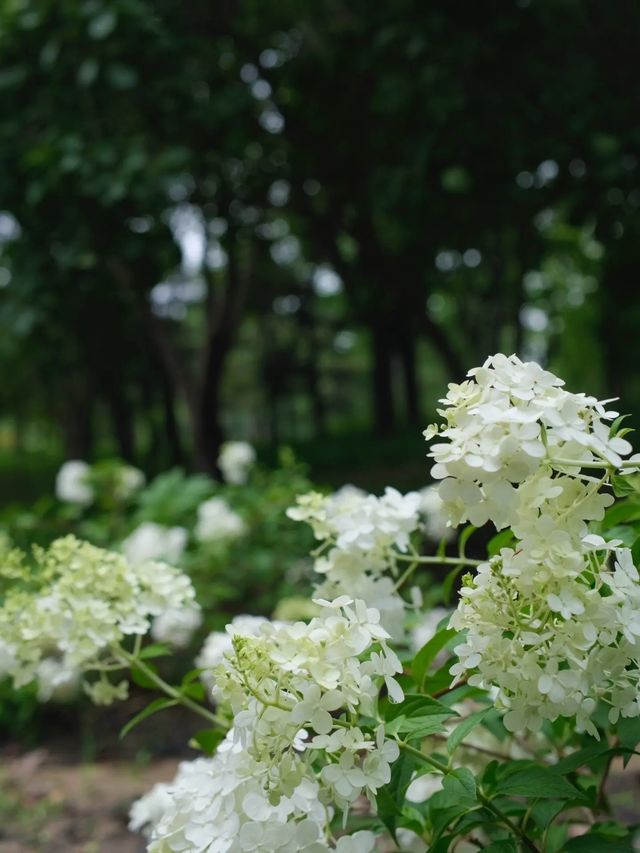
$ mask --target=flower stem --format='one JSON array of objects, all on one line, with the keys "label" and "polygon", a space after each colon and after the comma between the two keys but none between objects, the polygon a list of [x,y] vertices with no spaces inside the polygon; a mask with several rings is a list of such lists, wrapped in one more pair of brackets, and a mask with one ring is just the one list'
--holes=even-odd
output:
[{"label": "flower stem", "polygon": [[620,465],[615,465],[605,460],[600,461],[576,460],[561,458],[553,458],[549,457],[546,461],[552,465],[589,469],[608,469],[619,470],[627,468],[640,468],[640,461],[623,460]]},{"label": "flower stem", "polygon": [[464,557],[450,557],[428,556],[423,556],[396,554],[395,558],[399,561],[421,564],[446,565],[459,566],[459,565],[478,566],[487,561],[476,560]]},{"label": "flower stem", "polygon": [[214,714],[202,705],[183,694],[164,680],[152,669],[140,659],[122,649],[119,653],[128,661],[131,666],[135,666],[159,689],[172,699],[188,708],[195,713],[206,719],[209,723],[219,727],[227,728],[227,724]]}]

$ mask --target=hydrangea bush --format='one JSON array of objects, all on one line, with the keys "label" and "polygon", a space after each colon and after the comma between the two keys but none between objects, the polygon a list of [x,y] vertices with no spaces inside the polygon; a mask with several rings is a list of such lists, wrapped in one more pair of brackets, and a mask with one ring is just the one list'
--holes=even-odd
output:
[{"label": "hydrangea bush", "polygon": [[[151,853],[269,851],[488,851],[492,853],[633,850],[633,830],[612,820],[604,783],[614,758],[630,759],[640,738],[640,596],[634,523],[640,516],[636,492],[640,457],[633,456],[622,420],[605,402],[564,390],[562,381],[536,364],[496,354],[460,385],[451,385],[439,411],[441,422],[426,429],[438,492],[368,495],[350,486],[333,495],[304,493],[288,511],[289,519],[309,525],[318,544],[312,553],[316,586],[304,620],[239,617],[207,639],[192,671],[178,685],[166,683],[155,660],[170,649],[152,641],[163,619],[197,618],[192,585],[186,575],[161,563],[133,560],[66,538],[35,554],[35,571],[19,553],[5,549],[0,667],[18,683],[40,678],[43,663],[72,667],[94,702],[115,701],[125,693],[127,667],[138,682],[163,693],[126,726],[180,702],[202,717],[204,727],[191,744],[204,755],[182,763],[173,782],[157,785],[131,808],[131,829],[144,833]],[[454,611],[423,607],[420,575],[437,566],[450,567],[446,591],[464,574]],[[243,533],[227,512],[209,504],[197,518],[200,532],[222,527],[232,537]],[[477,527],[493,528],[486,557],[466,555]],[[438,531],[443,541],[435,555],[421,552],[424,531]],[[463,523],[454,546],[450,532]]]}]

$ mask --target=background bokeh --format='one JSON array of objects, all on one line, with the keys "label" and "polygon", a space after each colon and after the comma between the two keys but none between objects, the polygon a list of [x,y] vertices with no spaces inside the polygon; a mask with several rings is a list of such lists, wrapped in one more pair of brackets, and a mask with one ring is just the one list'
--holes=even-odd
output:
[{"label": "background bokeh", "polygon": [[[192,576],[205,612],[201,631],[167,672],[189,669],[206,632],[242,611],[296,618],[311,586],[310,533],[284,516],[299,492],[351,483],[379,493],[388,484],[404,490],[426,486],[429,470],[422,433],[446,387],[497,350],[538,360],[565,378],[571,390],[621,399],[631,424],[640,425],[640,112],[639,105],[640,6],[630,0],[458,0],[0,0],[0,546],[42,544],[71,531],[101,546],[122,550],[142,529],[153,547],[173,529],[185,540],[176,562]],[[81,695],[66,697],[67,705],[43,705],[34,686],[16,692],[5,679],[0,685],[0,849],[135,852],[145,847],[126,830],[129,803],[155,780],[171,778],[193,724],[170,714],[122,743],[117,732],[149,699],[143,689],[106,714]],[[224,440],[246,440],[257,448],[258,464],[241,484],[221,483],[218,458]],[[243,520],[242,536],[198,537],[202,506],[221,499]],[[85,460],[92,466],[75,497],[55,496],[56,473],[65,460]],[[146,483],[123,493],[125,463],[144,471]]]},{"label": "background bokeh", "polygon": [[639,116],[637,79],[640,9],[632,1],[606,5],[595,0],[503,0],[484,3],[402,0],[392,2],[149,0],[2,0],[0,21],[0,500],[32,499],[42,492],[63,459],[119,456],[154,474],[175,464],[213,474],[222,437],[249,439],[269,462],[278,444],[290,444],[322,481],[415,486],[426,481],[421,434],[447,381],[460,381],[467,369],[498,349],[539,359],[566,377],[572,389],[624,397],[623,410],[640,415],[637,273],[640,253]]}]

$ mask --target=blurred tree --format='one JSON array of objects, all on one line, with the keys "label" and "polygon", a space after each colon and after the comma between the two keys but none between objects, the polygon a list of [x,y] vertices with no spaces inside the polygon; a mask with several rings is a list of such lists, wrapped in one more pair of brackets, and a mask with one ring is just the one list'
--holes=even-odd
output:
[{"label": "blurred tree", "polygon": [[[5,0],[0,6],[0,189],[2,254],[0,316],[10,333],[0,346],[11,372],[1,397],[18,412],[54,414],[64,428],[69,455],[89,453],[95,412],[107,411],[122,456],[139,457],[142,437],[156,466],[191,455],[198,467],[212,472],[224,425],[225,372],[236,343],[257,350],[251,363],[274,439],[294,417],[280,415],[283,399],[304,397],[319,433],[326,428],[329,407],[322,361],[342,328],[360,329],[369,339],[372,417],[380,434],[421,421],[418,352],[426,342],[452,380],[496,349],[523,351],[530,339],[527,323],[537,315],[536,356],[568,358],[572,348],[558,346],[561,329],[580,329],[603,340],[591,349],[625,397],[633,390],[640,357],[622,344],[632,332],[636,309],[621,312],[637,262],[639,123],[629,102],[640,30],[640,10],[632,3],[608,9],[594,1],[554,0],[450,4],[442,0],[398,0],[382,5],[334,0],[179,4],[173,0]],[[577,316],[562,277],[568,269],[601,282],[583,294],[589,309]],[[337,317],[324,307],[317,270],[333,276]],[[555,295],[534,300],[525,282],[537,270]],[[582,253],[589,232],[602,252],[595,267]],[[33,401],[25,401],[23,376],[31,384]],[[241,337],[249,319],[257,333]]]}]

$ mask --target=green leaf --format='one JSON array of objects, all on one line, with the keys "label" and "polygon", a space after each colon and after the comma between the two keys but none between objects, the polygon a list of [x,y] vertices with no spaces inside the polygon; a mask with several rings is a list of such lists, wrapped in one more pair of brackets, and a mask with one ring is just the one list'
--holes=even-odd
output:
[{"label": "green leaf", "polygon": [[488,707],[472,714],[461,722],[453,731],[448,738],[447,745],[448,753],[451,755],[464,739],[472,730],[477,725],[494,709]]},{"label": "green leaf", "polygon": [[635,526],[621,525],[616,525],[606,530],[606,537],[608,540],[615,539],[621,540],[624,546],[631,548],[637,539],[638,534]]},{"label": "green leaf", "polygon": [[518,853],[518,849],[515,841],[508,839],[495,841],[487,846],[482,848],[485,853]]},{"label": "green leaf", "polygon": [[540,800],[535,803],[531,809],[531,816],[537,825],[544,830],[549,826],[557,815],[565,809],[565,803],[551,800]]},{"label": "green leaf", "polygon": [[177,700],[165,698],[158,698],[152,702],[145,708],[128,721],[121,730],[119,736],[122,740],[138,723],[159,711],[179,704]]},{"label": "green leaf", "polygon": [[448,719],[451,715],[450,713],[442,716],[431,715],[427,716],[420,716],[408,718],[403,715],[396,718],[387,724],[385,728],[386,732],[389,736],[394,737],[399,734],[404,734],[411,738],[422,738],[445,731],[444,721]]},{"label": "green leaf", "polygon": [[611,475],[611,483],[614,493],[618,497],[623,497],[640,492],[640,474],[636,473],[624,476],[620,475]]},{"label": "green leaf", "polygon": [[422,717],[437,715],[445,716],[446,718],[459,715],[441,702],[427,695],[411,693],[406,693],[403,702],[396,704],[392,703],[388,703],[385,712],[385,718],[390,721],[397,717],[401,716],[408,718],[417,716]]},{"label": "green leaf", "polygon": [[205,693],[204,686],[200,683],[193,683],[194,682],[180,686],[180,693],[196,701],[201,702],[205,700]]},{"label": "green leaf", "polygon": [[609,437],[612,438],[618,434],[620,430],[622,423],[631,415],[627,414],[622,414],[617,417],[612,423],[610,427],[609,433]]},{"label": "green leaf", "polygon": [[640,520],[640,503],[633,500],[625,500],[617,503],[608,508],[605,514],[604,526],[607,528],[628,522]]},{"label": "green leaf", "polygon": [[[157,689],[158,684],[148,675],[146,671],[140,668],[136,663],[132,663],[131,668],[131,678],[137,685],[146,689]],[[157,672],[156,667],[152,664],[145,664],[145,669],[151,670],[153,672]]]},{"label": "green leaf", "polygon": [[181,687],[191,683],[197,679],[204,670],[204,668],[196,668],[189,671],[185,674],[181,680]]},{"label": "green leaf", "polygon": [[605,741],[594,741],[576,752],[571,754],[554,765],[554,770],[562,775],[573,772],[580,767],[589,763],[595,759],[604,755],[610,752],[608,745]]},{"label": "green leaf", "polygon": [[640,741],[640,717],[633,718],[622,718],[618,721],[617,728],[618,738],[622,747],[627,750],[634,751]]},{"label": "green leaf", "polygon": [[475,777],[468,768],[461,767],[448,774],[443,780],[443,790],[451,794],[459,799],[459,801],[466,801],[470,804],[475,803],[477,798],[477,789]]},{"label": "green leaf", "polygon": [[144,660],[164,656],[168,656],[172,654],[171,649],[166,644],[160,643],[154,643],[142,649],[139,655],[139,658]]},{"label": "green leaf", "polygon": [[199,731],[192,737],[192,741],[207,755],[213,755],[219,744],[225,737],[225,732],[221,729],[211,728]]},{"label": "green leaf", "polygon": [[537,766],[523,768],[520,766],[510,773],[511,768],[499,778],[495,791],[496,796],[555,799],[553,798],[576,799],[581,799],[582,795],[577,789],[552,768]]},{"label": "green leaf", "polygon": [[412,673],[417,685],[423,685],[425,675],[431,664],[439,653],[457,634],[456,630],[445,627],[437,631],[435,635],[418,651],[413,660],[412,667]]},{"label": "green leaf", "polygon": [[472,810],[480,807],[476,797],[476,783],[472,773],[466,768],[459,768],[443,777],[443,790],[432,795],[428,802],[428,810],[434,833],[434,840],[454,821],[466,814]]}]

